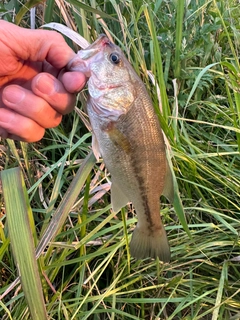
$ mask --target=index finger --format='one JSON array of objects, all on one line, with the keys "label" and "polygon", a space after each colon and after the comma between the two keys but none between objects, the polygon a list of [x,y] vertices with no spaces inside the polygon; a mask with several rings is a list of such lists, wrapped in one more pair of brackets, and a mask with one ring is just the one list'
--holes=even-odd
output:
[{"label": "index finger", "polygon": [[18,59],[36,61],[42,61],[46,60],[55,67],[59,69],[63,68],[74,56],[75,54],[71,48],[67,44],[64,39],[59,33],[55,31],[43,30],[34,30],[22,28],[15,25],[11,23],[1,20],[0,25],[1,42],[6,46],[7,46],[11,53],[15,55]]}]

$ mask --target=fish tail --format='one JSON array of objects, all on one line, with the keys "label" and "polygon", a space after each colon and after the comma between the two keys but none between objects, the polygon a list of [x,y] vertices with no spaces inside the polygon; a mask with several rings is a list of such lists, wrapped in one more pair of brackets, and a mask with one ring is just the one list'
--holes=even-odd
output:
[{"label": "fish tail", "polygon": [[150,257],[155,259],[158,257],[161,261],[165,262],[169,262],[170,258],[170,249],[166,233],[164,227],[163,227],[152,232],[147,232],[141,228],[137,226],[134,231],[132,237],[130,244],[130,252],[132,256],[138,259],[142,259]]}]

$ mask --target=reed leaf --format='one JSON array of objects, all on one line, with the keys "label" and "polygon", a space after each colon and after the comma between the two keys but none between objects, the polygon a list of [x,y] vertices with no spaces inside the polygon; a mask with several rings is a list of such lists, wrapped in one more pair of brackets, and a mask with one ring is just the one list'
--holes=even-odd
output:
[{"label": "reed leaf", "polygon": [[48,319],[43,295],[40,277],[37,263],[35,255],[35,250],[33,237],[32,235],[33,231],[31,227],[33,219],[32,212],[29,202],[23,177],[20,168],[14,168],[12,169],[4,170],[1,175],[4,197],[6,208],[9,233],[9,237],[11,241],[11,245],[13,252],[21,283],[29,308],[32,318],[38,320]]},{"label": "reed leaf", "polygon": [[182,41],[182,33],[184,22],[183,20],[184,16],[184,11],[186,3],[186,1],[184,0],[180,0],[176,2],[177,8],[176,7],[177,12],[176,19],[176,35],[175,50],[175,54],[174,73],[174,77],[178,79],[180,78],[181,72],[181,61]]}]

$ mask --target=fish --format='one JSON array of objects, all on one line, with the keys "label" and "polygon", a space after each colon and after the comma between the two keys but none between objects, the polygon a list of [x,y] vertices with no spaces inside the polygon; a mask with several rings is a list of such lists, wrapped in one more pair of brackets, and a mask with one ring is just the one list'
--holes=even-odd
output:
[{"label": "fish", "polygon": [[154,110],[153,104],[145,86],[119,47],[110,41],[106,35],[102,34],[87,48],[79,51],[76,55],[67,65],[67,70],[83,72],[87,76],[89,98],[87,104],[87,110],[92,128],[92,149],[97,160],[101,156],[111,176],[111,200],[113,212],[117,212],[129,202],[133,204],[138,218],[130,243],[130,250],[131,256],[137,259],[154,258],[166,262],[170,262],[170,249],[168,239],[160,215],[160,196],[163,195],[169,199],[173,198],[173,185],[171,173],[166,156],[166,149],[163,135],[158,118]]}]

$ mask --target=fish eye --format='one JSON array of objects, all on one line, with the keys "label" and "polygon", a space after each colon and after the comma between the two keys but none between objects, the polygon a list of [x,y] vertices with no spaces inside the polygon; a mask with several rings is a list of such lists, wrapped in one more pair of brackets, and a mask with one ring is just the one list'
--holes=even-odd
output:
[{"label": "fish eye", "polygon": [[117,64],[115,65],[119,64],[120,60],[121,61],[119,56],[118,53],[111,53],[109,57],[111,62],[114,64]]}]

